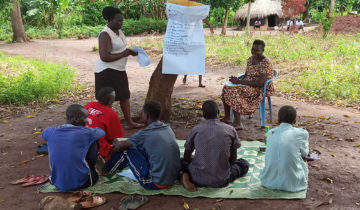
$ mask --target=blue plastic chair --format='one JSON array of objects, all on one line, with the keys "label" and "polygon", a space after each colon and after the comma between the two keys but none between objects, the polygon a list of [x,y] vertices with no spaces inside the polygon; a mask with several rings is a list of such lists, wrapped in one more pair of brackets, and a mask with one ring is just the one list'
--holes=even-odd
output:
[{"label": "blue plastic chair", "polygon": [[[269,96],[266,97],[266,92],[267,87],[268,83],[274,79],[278,76],[278,73],[275,69],[274,71],[274,76],[270,79],[269,79],[264,83],[263,92],[263,99],[260,104],[259,111],[260,115],[261,127],[265,127],[266,126],[265,119],[265,97],[268,101],[269,111],[270,123],[272,120],[272,118],[271,97]],[[233,111],[231,108],[231,120],[232,122],[234,117],[233,115]],[[245,75],[244,73],[243,75],[241,75],[237,78],[242,79]]]}]

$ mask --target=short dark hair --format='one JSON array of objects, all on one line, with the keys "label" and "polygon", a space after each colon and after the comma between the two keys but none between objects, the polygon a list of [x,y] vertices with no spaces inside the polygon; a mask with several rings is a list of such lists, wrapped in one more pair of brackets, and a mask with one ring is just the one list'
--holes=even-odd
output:
[{"label": "short dark hair", "polygon": [[108,7],[105,7],[102,11],[103,18],[108,21],[109,21],[114,18],[116,14],[120,14],[122,15],[121,11],[117,8],[110,6],[106,6]]},{"label": "short dark hair", "polygon": [[159,120],[161,115],[161,106],[159,102],[155,101],[148,101],[144,103],[143,109],[144,113],[149,116],[151,120]]},{"label": "short dark hair", "polygon": [[66,119],[69,121],[76,118],[80,118],[82,117],[84,113],[82,111],[83,108],[84,110],[86,109],[82,106],[78,104],[73,104],[69,106],[66,111]]},{"label": "short dark hair", "polygon": [[281,107],[278,113],[278,119],[279,123],[287,123],[292,124],[296,123],[296,119],[297,113],[295,108],[291,106],[287,105]]},{"label": "short dark hair", "polygon": [[265,42],[262,40],[255,40],[253,43],[253,45],[257,45],[262,46],[263,49],[265,49]]},{"label": "short dark hair", "polygon": [[202,106],[203,115],[205,119],[213,119],[217,118],[219,111],[217,103],[211,100],[208,100],[204,102]]},{"label": "short dark hair", "polygon": [[108,104],[111,98],[110,99],[111,93],[113,93],[115,90],[111,87],[105,87],[101,88],[98,92],[96,96],[96,98],[101,104],[106,105]]}]

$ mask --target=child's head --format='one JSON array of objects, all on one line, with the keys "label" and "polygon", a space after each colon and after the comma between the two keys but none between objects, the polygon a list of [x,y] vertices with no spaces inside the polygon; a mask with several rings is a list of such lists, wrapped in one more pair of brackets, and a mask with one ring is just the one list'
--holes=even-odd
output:
[{"label": "child's head", "polygon": [[73,104],[69,106],[66,111],[66,123],[71,124],[77,126],[85,126],[87,121],[87,113],[86,109],[82,106],[78,104]]},{"label": "child's head", "polygon": [[98,102],[105,106],[112,107],[112,105],[115,100],[115,92],[113,88],[111,87],[102,87],[97,94],[96,99],[97,97]]},{"label": "child's head", "polygon": [[143,107],[143,120],[148,124],[155,121],[160,120],[161,112],[161,106],[159,102],[153,101],[146,101]]},{"label": "child's head", "polygon": [[218,105],[214,101],[210,100],[208,100],[204,102],[202,106],[203,116],[204,118],[208,120],[209,119],[216,119],[219,113]]},{"label": "child's head", "polygon": [[287,105],[281,107],[278,113],[278,119],[279,123],[284,123],[295,124],[296,122],[296,115],[297,117],[296,109],[294,107]]}]

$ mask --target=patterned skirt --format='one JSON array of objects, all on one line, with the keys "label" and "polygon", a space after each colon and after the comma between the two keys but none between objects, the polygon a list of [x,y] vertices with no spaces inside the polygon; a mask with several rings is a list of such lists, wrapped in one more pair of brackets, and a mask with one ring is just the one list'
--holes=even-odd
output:
[{"label": "patterned skirt", "polygon": [[240,113],[242,115],[249,115],[254,113],[256,109],[258,109],[259,105],[263,98],[263,94],[262,93],[261,88],[254,87],[250,86],[240,86],[232,87],[224,86],[222,92],[222,100],[228,105],[235,111]]}]

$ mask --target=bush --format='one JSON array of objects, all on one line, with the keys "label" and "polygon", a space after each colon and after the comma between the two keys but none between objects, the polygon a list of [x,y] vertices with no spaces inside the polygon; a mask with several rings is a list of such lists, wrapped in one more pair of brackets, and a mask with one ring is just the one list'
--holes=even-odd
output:
[{"label": "bush", "polygon": [[156,32],[158,33],[162,33],[166,31],[167,21],[168,20],[156,20],[149,18],[148,18],[143,17],[138,20],[136,20],[128,19],[124,21],[122,29],[125,35],[133,35],[145,33],[145,32],[150,33]]},{"label": "bush", "polygon": [[[67,38],[71,37],[76,38],[80,36],[89,37],[97,37],[103,29],[105,25],[91,26],[84,25],[80,26],[75,25],[71,25],[65,24],[61,30],[61,31],[52,26],[48,26],[44,28],[39,28],[32,26],[25,25],[26,33],[30,39],[39,38]],[[142,17],[139,20],[127,19],[124,21],[122,29],[125,35],[135,35],[145,33],[154,33],[152,32],[161,33],[166,32],[167,20],[156,20],[149,18]],[[11,27],[10,22],[0,25],[0,40],[4,41],[11,41],[12,37],[12,31]]]},{"label": "bush", "polygon": [[2,53],[0,53],[0,103],[9,104],[18,104],[16,105],[24,104],[35,101],[43,101],[56,98],[61,92],[74,90],[73,84],[75,77],[75,71],[67,65],[65,65],[43,62],[38,60],[30,59],[25,59],[22,57],[12,57],[6,56]]}]

